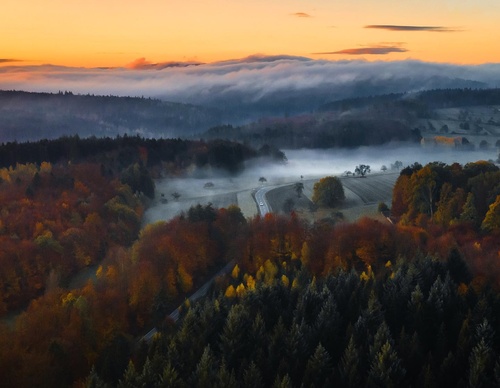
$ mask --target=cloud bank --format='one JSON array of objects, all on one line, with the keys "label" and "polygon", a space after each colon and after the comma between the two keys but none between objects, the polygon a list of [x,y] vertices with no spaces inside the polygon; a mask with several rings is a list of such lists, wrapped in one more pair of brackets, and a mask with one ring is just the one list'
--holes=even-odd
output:
[{"label": "cloud bank", "polygon": [[128,68],[101,69],[73,68],[49,65],[39,66],[0,66],[0,89],[45,92],[71,91],[75,93],[84,94],[154,97],[177,102],[203,105],[217,108],[228,117],[228,122],[236,122],[231,119],[250,120],[263,116],[293,114],[310,111],[327,102],[343,98],[441,88],[470,88],[500,87],[500,64],[491,64],[472,66],[430,63],[410,60],[389,62],[385,61],[368,62],[360,60],[346,61],[312,60],[308,58],[283,55],[271,56],[256,55],[244,59],[205,64],[174,66],[157,66],[142,58]]}]

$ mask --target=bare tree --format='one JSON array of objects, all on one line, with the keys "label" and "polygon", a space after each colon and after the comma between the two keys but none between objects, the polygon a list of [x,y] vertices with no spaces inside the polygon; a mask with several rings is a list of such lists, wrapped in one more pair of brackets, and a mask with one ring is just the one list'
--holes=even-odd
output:
[{"label": "bare tree", "polygon": [[175,200],[177,201],[181,196],[182,195],[177,192],[173,192],[171,195],[174,199]]},{"label": "bare tree", "polygon": [[401,161],[398,160],[393,163],[395,164],[391,164],[391,169],[396,170],[400,170],[402,168],[403,164]]},{"label": "bare tree", "polygon": [[304,184],[301,182],[296,182],[294,186],[294,190],[296,191],[298,199],[299,198],[300,198],[304,189]]},{"label": "bare tree", "polygon": [[358,175],[362,176],[360,177],[365,177],[367,173],[368,173],[371,171],[369,165],[359,164],[361,165],[356,166],[355,170],[355,174]]}]

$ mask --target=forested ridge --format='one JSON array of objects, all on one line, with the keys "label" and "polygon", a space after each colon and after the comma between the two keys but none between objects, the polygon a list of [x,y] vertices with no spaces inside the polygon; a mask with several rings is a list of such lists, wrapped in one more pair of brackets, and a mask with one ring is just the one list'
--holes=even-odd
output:
[{"label": "forested ridge", "polygon": [[383,95],[345,99],[331,102],[323,105],[319,111],[347,111],[352,109],[356,109],[369,107],[388,108],[402,108],[420,117],[429,117],[432,113],[433,109],[470,106],[497,105],[500,103],[500,89],[496,88],[488,89],[476,89],[467,88],[463,89],[438,89],[409,93],[395,93]]},{"label": "forested ridge", "polygon": [[407,123],[400,119],[385,113],[371,118],[369,114],[358,114],[348,117],[341,117],[337,115],[305,115],[287,118],[264,119],[258,122],[244,126],[234,127],[230,125],[216,126],[203,133],[203,137],[209,139],[221,138],[233,140],[242,141],[255,147],[261,147],[264,143],[277,147],[294,149],[307,148],[317,149],[340,148],[352,148],[364,146],[374,146],[394,142],[402,142],[415,143],[420,141],[421,137],[419,130],[411,128]]},{"label": "forested ridge", "polygon": [[[237,206],[224,209],[198,205],[170,222],[158,222],[138,230],[145,202],[141,188],[132,189],[134,180],[157,168],[148,162],[150,153],[138,148],[138,160],[122,166],[93,161],[23,164],[0,169],[2,264],[1,296],[4,314],[31,301],[12,327],[0,324],[0,378],[5,386],[205,386],[433,386],[495,386],[500,380],[499,292],[500,276],[496,265],[500,248],[498,213],[498,168],[490,163],[412,165],[403,169],[394,189],[392,209],[395,224],[365,219],[352,224],[306,223],[293,214],[284,218],[271,214],[246,220]],[[231,274],[217,278],[208,296],[193,304],[183,300],[230,260],[236,262]],[[71,272],[95,264],[95,276],[81,288],[69,289],[65,280]],[[137,342],[153,325],[159,330],[151,343]],[[182,303],[180,322],[174,324],[167,315]]]},{"label": "forested ridge", "polygon": [[221,114],[215,109],[148,98],[111,96],[80,95],[69,92],[49,93],[40,93],[17,91],[0,91],[0,111],[2,112],[0,132],[0,141],[25,140],[32,140],[44,138],[54,138],[78,134],[82,136],[116,136],[125,134],[147,136],[176,136],[185,135],[205,129],[220,122]]},{"label": "forested ridge", "polygon": [[78,136],[64,137],[52,140],[45,139],[31,142],[9,142],[0,144],[0,167],[9,167],[18,164],[35,163],[39,165],[44,162],[54,163],[63,162],[90,162],[101,163],[106,170],[117,173],[134,163],[140,163],[147,167],[154,176],[161,174],[184,174],[188,168],[217,168],[233,174],[241,171],[244,167],[244,162],[252,158],[260,157],[268,158],[277,162],[282,162],[286,160],[285,155],[277,149],[264,145],[258,151],[242,144],[225,140],[215,140],[209,141],[173,139],[152,139],[126,135],[113,138],[108,137],[100,138],[94,137],[82,138]]}]

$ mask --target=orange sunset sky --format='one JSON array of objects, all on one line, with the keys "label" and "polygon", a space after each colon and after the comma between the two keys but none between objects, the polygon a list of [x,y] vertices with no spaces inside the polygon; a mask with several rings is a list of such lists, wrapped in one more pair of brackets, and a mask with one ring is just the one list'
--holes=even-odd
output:
[{"label": "orange sunset sky", "polygon": [[2,0],[0,18],[0,64],[21,66],[47,63],[66,66],[105,67],[125,66],[142,57],[151,62],[184,61],[209,62],[243,57],[257,53],[268,55],[286,54],[334,60],[348,59],[389,60],[417,59],[425,61],[464,64],[475,64],[500,61],[500,0],[304,0],[298,1],[268,0]]}]

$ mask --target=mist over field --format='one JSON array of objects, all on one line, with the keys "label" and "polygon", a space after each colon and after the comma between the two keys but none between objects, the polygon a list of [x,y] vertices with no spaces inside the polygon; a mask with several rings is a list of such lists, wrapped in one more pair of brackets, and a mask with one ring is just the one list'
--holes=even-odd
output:
[{"label": "mist over field", "polygon": [[[237,176],[231,177],[225,172],[212,169],[198,172],[188,177],[178,178],[165,178],[156,181],[157,200],[145,211],[144,224],[172,218],[188,210],[191,206],[211,204],[215,207],[227,207],[232,204],[238,204],[245,216],[251,217],[257,214],[256,203],[252,196],[255,189],[265,186],[276,187],[301,181],[309,181],[309,187],[316,180],[326,176],[341,176],[347,171],[353,172],[356,166],[360,164],[370,165],[371,169],[370,175],[382,173],[380,169],[384,164],[388,169],[384,174],[399,174],[399,170],[391,170],[391,165],[396,161],[401,161],[405,167],[417,162],[423,165],[427,163],[437,161],[449,164],[456,162],[463,164],[480,160],[497,159],[497,153],[495,149],[480,151],[463,151],[441,148],[424,148],[417,146],[386,145],[388,146],[361,147],[356,149],[303,150],[284,150],[289,162],[281,165],[272,165],[258,161],[247,162],[245,170]],[[181,195],[178,200],[173,200],[171,194],[175,192]],[[205,187],[207,183],[213,184],[210,188]],[[259,181],[261,177],[265,178],[264,182]]]},{"label": "mist over field", "polygon": [[402,162],[404,167],[417,162],[423,165],[427,163],[437,161],[449,164],[456,162],[463,164],[480,160],[495,160],[499,154],[496,149],[468,151],[449,149],[443,147],[425,148],[418,145],[408,146],[387,145],[375,147],[362,147],[355,149],[304,150],[284,150],[288,160],[287,164],[270,167],[250,167],[241,175],[252,176],[263,175],[267,178],[294,177],[298,179],[302,175],[305,179],[329,175],[340,175],[347,171],[353,172],[356,166],[360,164],[366,164],[371,166],[372,173],[379,172],[383,164],[390,170],[392,164],[398,160]]},{"label": "mist over field", "polygon": [[81,94],[154,97],[177,102],[194,104],[217,108],[224,114],[225,119],[234,123],[252,120],[265,115],[285,115],[311,111],[323,104],[338,99],[388,93],[407,92],[441,88],[483,88],[500,86],[500,64],[470,65],[466,66],[424,62],[412,60],[388,62],[344,61],[313,60],[303,57],[279,56],[252,56],[240,60],[226,61],[207,64],[151,64],[146,61],[139,62],[131,68],[74,68],[48,65],[38,66],[12,66],[0,67],[0,89],[46,92],[70,91]]}]

